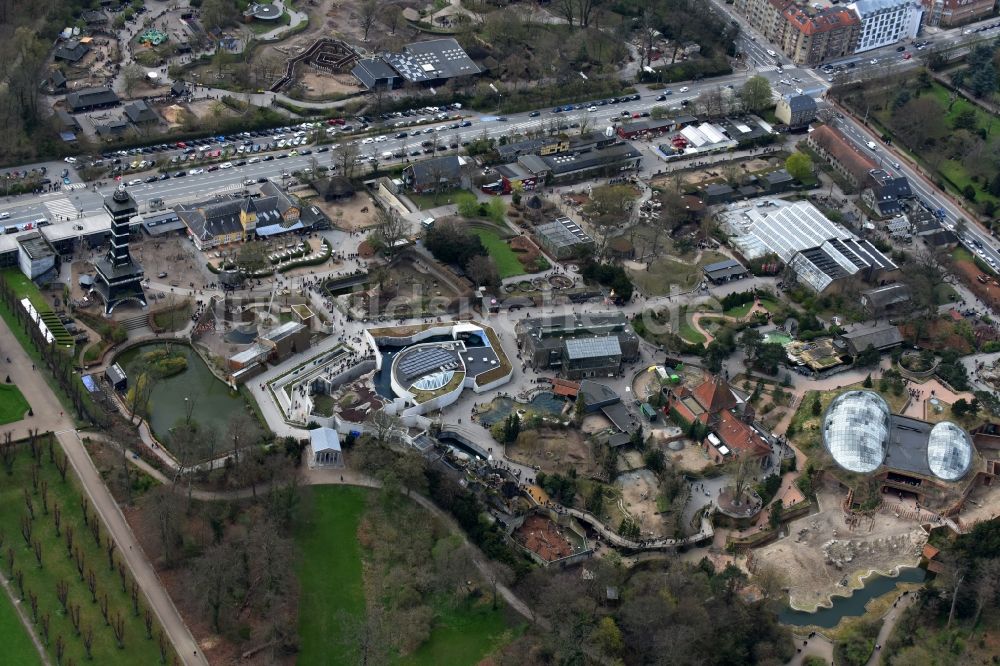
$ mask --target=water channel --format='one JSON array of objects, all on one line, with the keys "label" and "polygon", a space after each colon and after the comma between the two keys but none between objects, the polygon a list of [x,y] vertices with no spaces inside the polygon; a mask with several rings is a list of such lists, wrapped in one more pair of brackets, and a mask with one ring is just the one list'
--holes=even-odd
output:
[{"label": "water channel", "polygon": [[876,574],[866,579],[864,587],[853,591],[852,596],[832,596],[832,607],[823,607],[814,612],[801,611],[788,607],[779,613],[779,621],[787,625],[798,626],[815,626],[823,628],[835,627],[844,617],[856,617],[864,614],[866,604],[871,600],[892,591],[900,583],[923,582],[926,575],[926,569],[914,567],[901,568],[898,576],[888,577]]}]

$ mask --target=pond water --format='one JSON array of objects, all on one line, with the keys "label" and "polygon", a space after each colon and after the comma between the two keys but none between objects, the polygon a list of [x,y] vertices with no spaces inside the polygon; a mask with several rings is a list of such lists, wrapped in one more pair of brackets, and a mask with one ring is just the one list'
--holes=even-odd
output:
[{"label": "pond water", "polygon": [[763,343],[775,343],[785,345],[792,341],[792,337],[783,332],[777,331],[771,331],[763,335]]},{"label": "pond water", "polygon": [[[412,345],[405,345],[397,346],[383,345],[378,348],[382,358],[382,367],[375,375],[373,380],[376,393],[382,397],[392,400],[396,397],[391,388],[391,371],[392,361],[395,355]],[[479,334],[469,334],[461,338],[467,347],[481,347],[486,346],[485,340]],[[438,335],[423,340],[415,344],[422,344],[426,343],[451,341],[454,339],[449,335]]]},{"label": "pond water", "polygon": [[561,413],[566,404],[565,400],[547,391],[536,394],[529,403],[517,402],[510,398],[505,397],[495,398],[490,404],[489,408],[484,411],[479,411],[478,416],[480,422],[483,426],[488,428],[495,423],[506,419],[513,409],[522,409],[544,415],[557,415]]},{"label": "pond water", "polygon": [[[221,433],[225,433],[230,417],[240,411],[246,409],[244,401],[238,393],[232,393],[227,385],[215,377],[195,351],[186,345],[173,344],[171,350],[185,355],[188,362],[187,369],[183,372],[159,381],[153,389],[150,404],[152,412],[149,420],[155,436],[162,441],[169,437],[169,429],[180,420],[185,418],[185,396],[194,403],[192,419],[203,427],[213,427]],[[126,372],[130,384],[136,380],[136,367],[142,354],[159,349],[164,349],[167,345],[153,344],[127,350],[116,359]]]},{"label": "pond water", "polygon": [[835,627],[843,617],[856,617],[865,614],[865,606],[869,601],[893,590],[900,583],[923,582],[927,573],[925,569],[914,567],[901,568],[899,576],[893,577],[874,575],[866,579],[864,588],[855,590],[851,596],[833,596],[831,608],[821,608],[815,612],[800,611],[788,607],[779,613],[779,621],[787,625],[800,626],[817,626],[823,628]]}]

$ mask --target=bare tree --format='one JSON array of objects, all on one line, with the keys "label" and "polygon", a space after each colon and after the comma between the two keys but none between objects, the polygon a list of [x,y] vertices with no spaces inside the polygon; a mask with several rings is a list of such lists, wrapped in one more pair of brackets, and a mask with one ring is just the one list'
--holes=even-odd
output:
[{"label": "bare tree", "polygon": [[394,211],[385,209],[381,207],[377,207],[375,212],[376,228],[376,232],[384,244],[387,255],[392,256],[396,243],[404,238],[409,228],[408,221]]},{"label": "bare tree", "polygon": [[494,287],[498,285],[500,281],[497,267],[493,258],[487,255],[476,255],[469,260],[465,268],[467,276],[471,279],[476,286],[489,286]]},{"label": "bare tree", "polygon": [[360,6],[359,11],[359,24],[363,32],[363,41],[367,42],[370,30],[373,27],[378,14],[378,4],[377,0],[364,0]]},{"label": "bare tree", "polygon": [[352,178],[357,167],[357,159],[360,153],[360,149],[358,145],[353,143],[344,142],[334,146],[331,152],[331,161],[334,166],[339,169],[341,174],[348,178]]},{"label": "bare tree", "polygon": [[988,606],[996,606],[998,597],[1000,593],[1000,557],[980,560],[977,564],[975,585],[974,583],[976,599],[976,611],[972,626],[975,627],[978,623],[984,608]]}]

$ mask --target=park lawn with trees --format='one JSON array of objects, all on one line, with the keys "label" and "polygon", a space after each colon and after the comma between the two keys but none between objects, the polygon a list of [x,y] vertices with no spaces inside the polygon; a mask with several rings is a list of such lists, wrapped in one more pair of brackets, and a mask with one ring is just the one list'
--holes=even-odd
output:
[{"label": "park lawn with trees", "polygon": [[[154,616],[147,616],[148,605],[141,590],[133,589],[133,576],[112,547],[106,527],[81,493],[74,473],[54,436],[39,436],[32,442],[10,443],[0,441],[0,479],[0,533],[3,537],[3,574],[13,581],[12,587],[33,623],[34,631],[45,646],[51,663],[67,663],[71,659],[78,665],[88,661],[87,641],[94,664],[156,664],[173,658],[173,649],[167,640],[159,641],[161,633]],[[68,555],[67,542],[72,544],[72,556]]]},{"label": "park lawn with trees", "polygon": [[21,420],[29,408],[29,404],[19,389],[14,384],[0,384],[0,426]]},{"label": "park lawn with trees", "polygon": [[355,654],[338,648],[348,637],[342,620],[344,616],[361,617],[365,610],[365,597],[362,582],[361,548],[357,538],[357,531],[369,489],[341,486],[316,486],[308,489],[308,507],[296,525],[295,536],[300,553],[296,574],[302,588],[299,604],[299,646],[298,663],[304,666],[311,664],[355,664]]},{"label": "park lawn with trees", "polygon": [[403,496],[397,489],[379,490],[340,486],[315,486],[308,489],[307,508],[295,531],[300,553],[298,576],[301,587],[299,664],[353,664],[368,660],[417,666],[437,664],[474,665],[513,638],[503,604],[495,604],[467,582],[477,580],[470,553],[461,538],[427,516],[424,509]]},{"label": "park lawn with trees", "polygon": [[10,597],[0,592],[0,643],[3,647],[5,662],[19,666],[32,666],[41,665],[40,657],[25,629],[21,620],[12,604]]}]

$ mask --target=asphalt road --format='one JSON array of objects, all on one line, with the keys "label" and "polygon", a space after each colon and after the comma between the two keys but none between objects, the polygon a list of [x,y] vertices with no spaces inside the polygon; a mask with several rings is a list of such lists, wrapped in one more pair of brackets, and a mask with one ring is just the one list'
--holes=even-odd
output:
[{"label": "asphalt road", "polygon": [[[945,196],[920,173],[907,162],[893,153],[889,147],[882,143],[879,136],[848,116],[833,120],[834,125],[862,152],[872,157],[891,173],[906,175],[913,191],[933,210],[942,212],[944,225],[953,230],[958,220],[965,220],[966,231],[960,235],[963,244],[974,254],[978,254],[986,260],[991,259],[1000,267],[1000,243],[987,231],[977,223],[971,221],[961,209]],[[876,143],[876,150],[870,150],[867,146],[868,142]]]},{"label": "asphalt road", "polygon": [[[396,119],[380,129],[371,128],[373,138],[383,136],[384,140],[361,144],[362,139],[344,136],[343,141],[358,143],[360,156],[376,157],[401,150],[408,155],[402,159],[378,159],[382,165],[425,159],[431,155],[410,156],[410,152],[423,149],[422,142],[434,139],[445,146],[486,137],[493,138],[553,130],[562,126],[571,131],[574,124],[601,131],[621,119],[624,111],[630,114],[646,112],[657,106],[665,106],[679,113],[683,111],[682,103],[696,99],[703,91],[730,86],[736,91],[752,72],[739,72],[734,74],[703,81],[674,84],[668,88],[671,92],[663,102],[655,99],[667,90],[653,91],[642,89],[640,100],[599,106],[593,112],[585,99],[572,110],[554,114],[551,107],[537,110],[533,118],[529,112],[509,114],[501,121],[497,115],[464,113],[463,118],[472,124],[467,127],[452,128],[457,121],[450,120],[427,124],[395,127]],[[128,188],[142,208],[152,198],[162,198],[166,206],[207,198],[214,194],[239,189],[245,180],[266,177],[280,181],[283,173],[289,174],[314,164],[331,166],[333,152],[315,153],[317,146],[301,146],[314,151],[312,155],[291,157],[150,183],[137,184]],[[64,223],[101,210],[103,197],[117,185],[109,179],[107,185],[95,190],[92,183],[82,184],[74,168],[69,168],[72,185],[51,192],[15,196],[0,201],[0,212],[9,214],[0,224],[9,225],[45,218],[54,224]],[[805,72],[793,69],[783,72],[772,71],[762,72],[778,88],[783,77],[806,76]],[[127,159],[156,159],[158,168],[182,151],[166,151]],[[53,181],[68,165],[60,161],[20,167],[26,169],[45,165]],[[129,172],[122,180],[145,179],[157,171]],[[171,173],[195,167],[178,163],[166,167]],[[276,156],[290,153],[290,148],[269,153]],[[231,156],[230,161],[248,160],[250,156]],[[394,138],[404,130],[409,135],[404,139]],[[269,137],[259,137],[254,140],[262,144]],[[261,152],[252,155],[261,159],[268,153]],[[423,133],[428,128],[434,128],[434,133]]]}]

